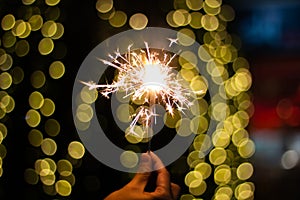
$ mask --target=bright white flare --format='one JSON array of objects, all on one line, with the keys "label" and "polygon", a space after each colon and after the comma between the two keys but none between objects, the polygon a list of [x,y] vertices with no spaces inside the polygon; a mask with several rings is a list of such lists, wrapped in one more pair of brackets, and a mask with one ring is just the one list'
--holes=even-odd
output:
[{"label": "bright white flare", "polygon": [[[140,49],[140,51],[131,51],[131,46],[128,47],[128,51],[125,55],[121,55],[118,50],[114,56],[110,55],[109,56],[113,61],[98,59],[105,64],[116,68],[119,72],[111,84],[98,85],[91,81],[87,82],[80,81],[89,87],[89,89],[101,88],[100,93],[109,99],[109,94],[119,91],[125,91],[126,94],[124,98],[131,96],[131,101],[142,100],[143,104],[136,114],[132,115],[133,119],[130,125],[130,129],[129,133],[137,135],[134,131],[134,126],[139,122],[147,129],[153,121],[151,120],[157,116],[153,105],[158,104],[163,105],[169,114],[173,115],[174,109],[182,111],[192,105],[189,99],[191,95],[191,90],[184,86],[183,81],[178,78],[176,71],[169,65],[176,55],[170,56],[168,54],[158,55],[156,51],[151,52],[146,41],[145,43],[146,51]],[[159,60],[159,56],[164,58],[160,59]]]}]

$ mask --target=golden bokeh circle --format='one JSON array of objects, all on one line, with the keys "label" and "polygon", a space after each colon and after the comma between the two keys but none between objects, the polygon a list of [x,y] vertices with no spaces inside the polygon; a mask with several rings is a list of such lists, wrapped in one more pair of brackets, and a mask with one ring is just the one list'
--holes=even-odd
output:
[{"label": "golden bokeh circle", "polygon": [[47,138],[43,139],[43,140],[41,144],[41,148],[44,154],[50,156],[54,155],[56,153],[57,149],[57,145],[55,141],[56,140],[54,140],[51,138]]},{"label": "golden bokeh circle", "polygon": [[2,19],[1,24],[2,29],[5,31],[9,30],[13,28],[15,24],[15,19],[14,15],[10,14],[5,15]]},{"label": "golden bokeh circle", "polygon": [[39,112],[33,109],[30,109],[26,114],[25,119],[27,123],[30,127],[34,127],[38,126],[41,120],[41,116],[40,116]]},{"label": "golden bokeh circle", "polygon": [[71,141],[73,142],[69,143],[68,148],[68,153],[72,158],[76,159],[80,159],[84,156],[85,152],[85,149],[82,143],[77,141]]},{"label": "golden bokeh circle", "polygon": [[28,139],[30,144],[35,147],[39,147],[42,143],[43,139],[43,135],[42,132],[37,129],[32,129],[28,134]]},{"label": "golden bokeh circle", "polygon": [[44,116],[48,117],[52,115],[55,111],[55,103],[53,102],[54,101],[48,98],[46,98],[45,97],[44,102],[41,108],[40,109],[41,114]]},{"label": "golden bokeh circle", "polygon": [[72,188],[71,184],[68,181],[64,180],[58,180],[55,184],[55,189],[58,194],[62,196],[69,196],[71,194]]},{"label": "golden bokeh circle", "polygon": [[39,42],[38,47],[38,49],[41,55],[47,55],[49,54],[53,51],[54,47],[54,43],[52,39],[50,38],[44,38]]},{"label": "golden bokeh circle", "polygon": [[32,92],[29,96],[29,104],[31,108],[35,109],[39,109],[43,106],[44,102],[44,98],[42,94],[39,92],[37,91]]},{"label": "golden bokeh circle", "polygon": [[147,16],[142,13],[137,13],[133,15],[132,15],[129,20],[129,24],[131,27],[132,28],[136,30],[141,30],[145,28],[147,26],[148,20]]},{"label": "golden bokeh circle", "polygon": [[34,71],[31,76],[30,78],[31,84],[33,87],[37,89],[43,87],[46,81],[46,78],[44,72],[40,70],[36,70],[38,71]]},{"label": "golden bokeh circle", "polygon": [[133,151],[129,150],[125,151],[120,155],[120,161],[123,166],[127,168],[132,168],[136,167],[139,161],[138,155]]},{"label": "golden bokeh circle", "polygon": [[45,131],[49,136],[53,137],[57,136],[60,132],[60,126],[59,122],[55,119],[47,119],[46,123],[45,121],[45,127],[44,125]]},{"label": "golden bokeh circle", "polygon": [[53,62],[52,62],[49,68],[49,73],[50,77],[54,79],[58,79],[62,77],[63,76],[65,72],[65,68],[64,64],[60,61],[55,61]]}]

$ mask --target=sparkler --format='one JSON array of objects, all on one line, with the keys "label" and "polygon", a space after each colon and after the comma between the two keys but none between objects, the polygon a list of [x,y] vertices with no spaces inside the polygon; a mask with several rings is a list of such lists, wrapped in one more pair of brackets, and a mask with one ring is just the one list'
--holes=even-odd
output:
[{"label": "sparkler", "polygon": [[[173,59],[175,58],[176,54],[172,55],[165,53],[160,54],[156,51],[150,51],[148,44],[145,41],[145,49],[131,50],[132,46],[128,46],[128,52],[123,55],[118,50],[112,55],[108,55],[111,61],[100,59],[104,64],[113,67],[118,71],[117,75],[111,84],[97,84],[91,81],[88,82],[80,81],[89,87],[89,89],[100,89],[99,93],[108,98],[110,94],[119,91],[125,91],[124,99],[125,98],[130,96],[132,101],[138,100],[144,102],[137,110],[136,113],[131,116],[132,120],[128,134],[132,134],[141,137],[133,130],[137,123],[141,124],[145,129],[149,138],[150,138],[149,127],[154,124],[158,115],[156,112],[155,104],[161,105],[165,108],[166,112],[173,116],[175,109],[182,112],[193,104],[190,99],[192,92],[177,75],[175,68],[170,66]],[[176,40],[172,39],[170,45],[177,42]],[[150,147],[150,139],[149,141],[149,149]]]}]

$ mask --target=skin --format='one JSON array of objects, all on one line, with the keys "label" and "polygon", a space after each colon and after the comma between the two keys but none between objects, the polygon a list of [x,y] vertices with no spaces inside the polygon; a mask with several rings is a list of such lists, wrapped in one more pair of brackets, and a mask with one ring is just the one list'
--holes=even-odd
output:
[{"label": "skin", "polygon": [[[141,160],[138,172],[130,182],[122,188],[114,192],[107,196],[104,200],[175,200],[179,197],[180,187],[176,184],[170,182],[170,177],[169,173],[163,164],[159,157],[152,152],[150,152],[141,154]],[[151,171],[153,171],[154,169],[157,173],[156,184],[154,191],[152,192],[145,191],[145,188],[150,179]]]}]

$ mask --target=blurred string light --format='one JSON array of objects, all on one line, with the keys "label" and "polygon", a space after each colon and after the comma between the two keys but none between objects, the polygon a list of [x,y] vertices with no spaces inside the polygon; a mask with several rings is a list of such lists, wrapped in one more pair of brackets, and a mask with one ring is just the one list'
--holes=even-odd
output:
[{"label": "blurred string light", "polygon": [[[204,41],[197,53],[191,52],[182,52],[189,57],[188,61],[178,59],[181,66],[180,75],[189,83],[192,88],[202,88],[207,89],[207,81],[193,70],[196,63],[193,58],[199,57],[202,61],[206,62],[206,70],[212,80],[219,88],[220,93],[213,96],[210,102],[202,98],[197,102],[202,109],[200,115],[189,121],[183,119],[179,114],[175,113],[172,119],[166,116],[165,125],[171,128],[176,128],[179,123],[185,123],[188,128],[182,132],[176,129],[177,134],[196,134],[193,144],[187,157],[187,163],[192,170],[185,175],[185,182],[190,194],[183,194],[180,200],[200,199],[210,185],[206,184],[206,179],[211,175],[217,188],[212,199],[254,199],[255,185],[249,181],[254,171],[253,165],[248,160],[255,152],[255,145],[249,135],[247,128],[249,120],[253,113],[250,90],[252,83],[252,78],[249,70],[250,66],[246,58],[239,56],[238,51],[240,47],[240,42],[236,36],[230,34],[227,30],[227,24],[235,19],[235,10],[229,5],[225,4],[220,0],[173,0],[173,7],[166,13],[165,20],[169,26],[178,30],[177,43],[186,46],[190,46],[197,40]],[[129,18],[128,25],[133,29],[140,30],[146,28],[148,21],[148,17],[142,13],[137,13],[129,17],[123,11],[119,11],[115,8],[113,0],[96,0],[96,9],[101,20],[108,20],[110,25],[117,28],[126,25],[127,18]],[[87,106],[97,98],[97,90],[89,90],[83,87],[80,101],[86,106],[84,119],[78,118],[77,128],[86,129],[89,125],[89,119],[92,115]],[[135,109],[125,104],[119,107],[118,119],[127,123]],[[217,128],[211,137],[205,134],[208,128],[208,120],[213,120],[218,123]],[[142,141],[142,138],[130,137],[126,140],[134,144]],[[289,156],[284,155],[282,159],[283,167],[287,166]],[[212,148],[208,156],[203,153]],[[131,159],[126,159],[134,162],[134,154]],[[129,152],[123,153],[128,156],[132,154]],[[199,128],[195,129],[195,124],[199,124]],[[225,99],[226,104],[222,103]]]},{"label": "blurred string light", "polygon": [[[30,74],[29,80],[32,87],[32,91],[29,95],[28,99],[29,107],[24,117],[26,122],[30,129],[28,136],[29,144],[38,151],[42,153],[41,158],[39,158],[33,163],[33,167],[25,169],[24,174],[24,178],[27,183],[33,185],[41,183],[45,193],[52,196],[58,195],[63,196],[69,196],[75,183],[75,176],[73,172],[73,166],[79,167],[78,161],[84,156],[85,152],[84,146],[79,141],[71,141],[67,148],[67,153],[63,159],[55,156],[59,148],[56,139],[61,132],[61,127],[59,121],[55,119],[55,114],[56,106],[54,100],[48,96],[47,92],[43,89],[49,78],[56,80],[62,78],[65,73],[65,67],[64,62],[55,58],[64,58],[65,52],[60,50],[60,46],[56,46],[57,42],[64,34],[64,25],[59,20],[61,11],[58,5],[61,0],[46,0],[42,1],[28,0],[22,0],[18,13],[9,13],[3,16],[1,20],[1,27],[3,31],[0,40],[0,101],[0,177],[3,172],[2,164],[6,154],[6,148],[2,143],[9,132],[9,128],[5,123],[9,113],[13,111],[15,106],[14,93],[18,88],[16,85],[23,82],[25,72]],[[38,52],[32,56],[38,56],[50,62],[49,66],[31,71],[27,71],[29,66],[22,66],[23,57],[31,56],[31,52]],[[39,38],[36,46],[33,45],[33,41]],[[20,62],[20,66],[14,64]],[[32,51],[34,47],[37,50]]]}]

